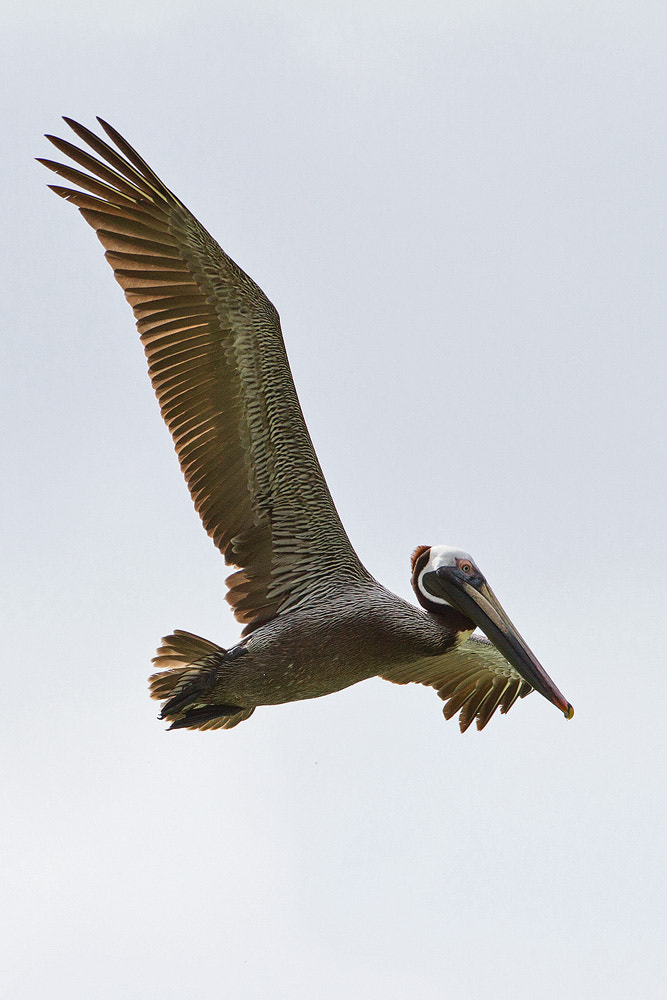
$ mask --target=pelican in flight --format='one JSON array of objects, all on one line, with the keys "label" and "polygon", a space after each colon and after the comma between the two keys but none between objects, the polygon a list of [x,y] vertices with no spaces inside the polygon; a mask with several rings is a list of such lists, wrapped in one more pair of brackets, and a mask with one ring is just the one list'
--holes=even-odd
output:
[{"label": "pelican in flight", "polygon": [[[112,145],[78,123],[64,119],[88,150],[53,136],[46,136],[74,165],[39,159],[73,187],[51,186],[57,195],[74,204],[96,232],[133,312],[148,361],[149,374],[196,509],[208,534],[235,571],[227,579],[227,599],[243,629],[241,640],[230,649],[180,629],[161,640],[149,687],[171,729],[228,729],[249,718],[255,708],[328,695],[375,675],[399,684],[414,682],[433,687],[443,701],[447,720],[458,713],[461,732],[474,722],[481,731],[498,708],[505,714],[515,702],[535,689],[570,719],[574,711],[515,629],[471,555],[446,545],[419,545],[412,555],[411,583],[420,607],[408,603],[379,584],[360,562],[340,521],[304,421],[284,346],[278,313],[254,281],[241,270],[113,126],[97,119]],[[477,626],[487,638],[472,634]]]}]

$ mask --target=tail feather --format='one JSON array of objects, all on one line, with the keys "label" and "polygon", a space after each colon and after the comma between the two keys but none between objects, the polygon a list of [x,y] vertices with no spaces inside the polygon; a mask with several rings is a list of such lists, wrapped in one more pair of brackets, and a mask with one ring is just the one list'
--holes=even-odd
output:
[{"label": "tail feather", "polygon": [[[182,728],[195,729],[208,729],[222,728],[225,722],[229,723],[232,717],[243,713],[243,709],[238,706],[219,705],[193,707],[169,726],[169,731]],[[164,711],[160,718],[168,718]],[[243,720],[239,718],[233,725]],[[228,724],[225,728],[231,728]]]},{"label": "tail feather", "polygon": [[235,705],[210,703],[209,698],[221,676],[221,668],[227,656],[227,651],[214,643],[188,632],[177,630],[172,634],[164,638],[152,661],[160,670],[149,678],[151,698],[164,702],[160,718],[171,722],[170,729],[192,729],[209,730],[221,728],[229,729],[248,718],[254,710],[254,706],[247,708]]}]

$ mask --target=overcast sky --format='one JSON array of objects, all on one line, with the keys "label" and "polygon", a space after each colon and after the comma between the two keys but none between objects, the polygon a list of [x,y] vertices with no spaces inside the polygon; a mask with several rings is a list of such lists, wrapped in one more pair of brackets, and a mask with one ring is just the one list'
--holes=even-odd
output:
[{"label": "overcast sky", "polygon": [[[312,998],[519,1000],[667,995],[665,724],[666,579],[665,346],[667,6],[657,2],[225,3],[125,0],[108,3],[16,3],[0,33],[3,199],[2,427],[3,791],[0,983],[11,998]],[[416,544],[445,543],[469,549],[530,646],[576,710],[572,723],[535,694],[479,734],[445,722],[435,693],[373,680],[326,699],[262,710],[230,733],[167,733],[145,691],[158,638],[179,626],[229,646],[240,632],[223,598],[226,568],[195,515],[151,390],[132,317],[93,234],[76,212],[45,189],[51,179],[32,157],[54,155],[42,132],[68,135],[62,113],[91,125],[97,113],[114,123],[276,304],[307,422],[344,523],[364,563],[388,587],[409,598],[409,556]]]}]

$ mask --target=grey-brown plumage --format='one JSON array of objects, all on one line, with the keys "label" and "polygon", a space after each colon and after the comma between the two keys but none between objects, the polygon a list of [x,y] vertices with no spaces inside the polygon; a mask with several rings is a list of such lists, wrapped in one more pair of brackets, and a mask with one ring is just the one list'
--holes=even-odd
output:
[{"label": "grey-brown plumage", "polygon": [[[235,264],[117,131],[99,119],[114,147],[74,121],[64,119],[96,156],[60,138],[47,138],[78,167],[40,160],[76,188],[51,186],[56,193],[76,205],[97,234],[132,309],[148,360],[150,376],[194,503],[207,532],[236,571],[227,579],[227,598],[243,627],[243,640],[230,651],[181,630],[164,639],[155,659],[158,671],[151,679],[151,695],[165,703],[161,714],[176,728],[230,728],[249,717],[255,707],[326,695],[377,674],[398,683],[417,682],[434,686],[444,700],[447,719],[459,711],[462,730],[474,720],[481,729],[499,706],[502,712],[535,687],[568,714],[571,709],[546,675],[508,661],[494,645],[470,634],[476,622],[486,631],[489,587],[468,555],[420,546],[413,559],[413,585],[423,608],[410,605],[378,584],[359,561],[340,521],[320,467],[298,401],[284,347],[278,313],[257,285]],[[463,581],[461,555],[476,572]]]}]

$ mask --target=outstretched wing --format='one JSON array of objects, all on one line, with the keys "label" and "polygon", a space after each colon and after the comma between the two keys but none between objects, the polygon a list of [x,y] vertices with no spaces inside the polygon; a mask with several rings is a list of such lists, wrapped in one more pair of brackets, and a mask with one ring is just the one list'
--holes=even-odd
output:
[{"label": "outstretched wing", "polygon": [[284,347],[278,314],[259,287],[229,258],[196,219],[113,127],[97,119],[116,149],[76,122],[64,119],[97,156],[53,136],[46,137],[83,170],[46,159],[39,160],[77,188],[51,186],[55,192],[78,207],[105,247],[106,257],[132,308],[148,360],[150,376],[193,500],[205,528],[229,563],[239,568],[228,579],[228,600],[247,633],[277,614],[345,581],[368,579],[340,521],[319,464],[299,404]]},{"label": "outstretched wing", "polygon": [[486,638],[473,635],[450,652],[430,660],[421,660],[417,664],[383,674],[383,679],[402,684],[413,682],[433,687],[445,702],[443,713],[448,720],[458,712],[461,732],[465,731],[476,718],[478,731],[485,727],[498,707],[503,714],[508,711],[517,699],[530,693],[533,689]]}]

